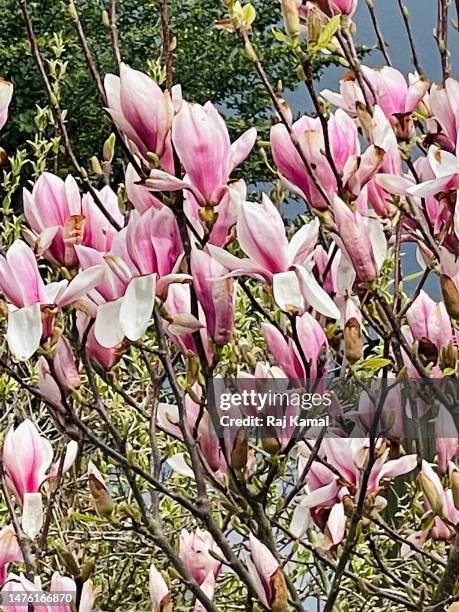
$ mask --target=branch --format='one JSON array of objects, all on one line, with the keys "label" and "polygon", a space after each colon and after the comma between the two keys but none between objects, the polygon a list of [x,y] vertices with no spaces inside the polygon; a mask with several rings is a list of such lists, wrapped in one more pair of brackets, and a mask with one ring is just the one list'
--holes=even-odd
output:
[{"label": "branch", "polygon": [[120,231],[121,227],[119,224],[106,209],[88,178],[86,170],[80,165],[76,157],[72,148],[61,108],[52,90],[51,84],[47,75],[34,31],[27,0],[18,0],[23,16],[32,53],[48,96],[53,115],[67,155],[74,168],[92,196],[97,206],[115,229]]}]

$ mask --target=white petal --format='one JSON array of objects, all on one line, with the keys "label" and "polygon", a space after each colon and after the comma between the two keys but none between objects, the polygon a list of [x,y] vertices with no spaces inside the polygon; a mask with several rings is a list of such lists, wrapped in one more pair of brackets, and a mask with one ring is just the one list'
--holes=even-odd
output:
[{"label": "white petal", "polygon": [[293,513],[292,519],[290,525],[290,531],[294,537],[301,538],[304,534],[311,524],[311,517],[309,507],[302,500],[296,507]]},{"label": "white petal", "polygon": [[34,539],[41,529],[43,522],[43,506],[41,493],[24,493],[24,501],[21,524],[23,531],[29,538]]},{"label": "white petal", "polygon": [[459,210],[458,201],[456,201],[454,215],[454,230],[457,238],[459,238]]},{"label": "white petal", "polygon": [[42,322],[39,302],[29,306],[15,310],[10,310],[8,314],[8,322],[6,339],[9,347],[15,358],[21,361],[27,360],[36,352],[39,347],[42,334]]},{"label": "white petal", "polygon": [[136,277],[131,280],[128,286],[121,305],[119,316],[121,326],[127,338],[132,341],[139,340],[145,333],[149,323],[152,314],[155,298],[155,294],[156,276],[152,274],[147,276]]},{"label": "white petal", "polygon": [[282,310],[291,313],[300,313],[304,312],[305,306],[305,302],[300,287],[296,273],[293,270],[288,272],[278,273],[273,275],[273,292],[275,301]]},{"label": "white petal", "polygon": [[185,459],[185,453],[178,453],[169,458],[168,458],[166,462],[173,471],[180,475],[190,478],[194,479],[195,477],[194,472],[188,464]]},{"label": "white petal", "polygon": [[378,270],[380,270],[387,253],[387,241],[383,231],[381,222],[377,219],[368,219],[367,224],[369,231],[373,253]]},{"label": "white petal", "polygon": [[296,268],[302,288],[302,292],[305,298],[312,307],[321,314],[333,319],[340,319],[340,312],[336,305],[328,294],[322,288],[312,274],[302,266],[297,266]]},{"label": "white petal", "polygon": [[120,324],[120,311],[123,298],[118,299],[98,306],[97,314],[94,326],[94,332],[97,342],[102,346],[106,348],[112,348],[118,345],[124,338],[124,332]]}]

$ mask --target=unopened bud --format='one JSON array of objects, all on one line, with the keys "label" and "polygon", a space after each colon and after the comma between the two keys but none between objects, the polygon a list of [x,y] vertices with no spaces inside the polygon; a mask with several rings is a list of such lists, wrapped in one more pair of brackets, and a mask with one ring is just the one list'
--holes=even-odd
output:
[{"label": "unopened bud", "polygon": [[102,22],[105,27],[110,28],[110,21],[108,13],[105,9],[102,13]]},{"label": "unopened bud", "polygon": [[459,510],[459,472],[458,470],[454,470],[451,475],[450,478],[451,483],[451,487],[453,498],[454,505],[457,510]]},{"label": "unopened bud", "polygon": [[67,570],[72,576],[77,577],[80,575],[80,568],[73,554],[68,550],[58,543],[55,545],[55,549],[60,559]]},{"label": "unopened bud", "polygon": [[263,436],[262,441],[262,446],[265,451],[271,455],[275,455],[278,454],[281,447],[278,439],[274,436]]},{"label": "unopened bud", "polygon": [[83,566],[81,570],[80,577],[83,582],[86,582],[91,576],[94,572],[96,563],[94,559],[90,559],[90,560],[86,562]]},{"label": "unopened bud", "polygon": [[74,4],[73,0],[70,0],[68,8],[69,13],[70,17],[73,21],[78,21],[78,14]]},{"label": "unopened bud", "polygon": [[244,53],[247,58],[248,59],[253,62],[259,61],[256,53],[252,45],[249,41],[247,41],[244,46]]},{"label": "unopened bud", "polygon": [[0,148],[0,167],[3,167],[9,164],[9,158],[7,153],[5,149],[1,147]]},{"label": "unopened bud", "polygon": [[418,477],[419,484],[434,513],[439,516],[443,516],[443,500],[434,484],[427,475],[421,472]]},{"label": "unopened bud", "polygon": [[103,157],[105,161],[110,162],[112,161],[114,154],[116,139],[115,135],[116,134],[112,133],[105,142],[103,146]]},{"label": "unopened bud", "polygon": [[111,515],[114,507],[114,503],[106,487],[103,477],[97,468],[90,462],[88,469],[88,481],[89,487],[97,512],[103,516],[107,517]]},{"label": "unopened bud", "polygon": [[441,288],[446,308],[449,315],[454,319],[459,319],[459,291],[450,277],[444,274],[440,274],[440,280]]},{"label": "unopened bud", "polygon": [[244,429],[240,428],[237,433],[236,438],[231,454],[231,466],[236,470],[242,470],[246,466],[248,457],[248,442],[246,433]]},{"label": "unopened bud", "polygon": [[300,30],[300,22],[297,4],[294,0],[281,0],[281,5],[284,22],[285,29],[290,38],[294,39],[298,38]]},{"label": "unopened bud", "polygon": [[284,575],[280,567],[273,575],[271,578],[271,582],[273,597],[271,604],[271,612],[286,612],[288,609],[288,594],[287,587]]},{"label": "unopened bud", "polygon": [[102,176],[103,174],[103,170],[97,156],[92,156],[90,160],[90,161],[92,172],[98,176]]},{"label": "unopened bud", "polygon": [[356,318],[353,317],[347,321],[344,331],[345,349],[345,354],[346,358],[350,364],[354,364],[361,359],[363,352],[363,348],[361,332],[361,327]]}]

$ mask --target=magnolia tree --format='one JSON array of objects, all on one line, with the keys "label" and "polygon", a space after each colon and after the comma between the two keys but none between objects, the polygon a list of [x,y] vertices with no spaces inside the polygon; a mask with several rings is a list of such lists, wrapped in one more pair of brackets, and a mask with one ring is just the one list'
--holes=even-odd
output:
[{"label": "magnolia tree", "polygon": [[[420,70],[408,10],[399,2],[416,70],[405,76],[393,66],[378,22],[377,3],[366,1],[385,66],[362,64],[352,20],[358,0],[281,1],[275,38],[295,60],[315,112],[294,117],[278,86],[271,82],[255,44],[257,16],[253,5],[227,0],[215,26],[239,40],[241,49],[272,101],[270,140],[261,140],[253,126],[231,139],[222,114],[211,102],[196,105],[174,79],[174,51],[181,38],[169,30],[167,0],[160,0],[163,85],[122,60],[116,25],[116,1],[112,1],[107,19],[117,62],[112,74],[101,75],[73,0],[68,9],[112,133],[88,166],[75,155],[60,102],[60,76],[67,67],[56,39],[56,60],[44,61],[28,1],[18,0],[36,67],[49,98],[49,107],[37,110],[37,137],[25,150],[3,152],[3,226],[0,271],[2,341],[0,358],[2,411],[0,570],[1,602],[4,610],[227,610],[423,610],[433,612],[459,609],[459,482],[457,416],[459,285],[457,191],[459,187],[459,84],[451,75],[448,35],[450,1],[439,0],[435,31],[444,79],[434,84]],[[334,90],[318,90],[313,67],[325,55],[344,68]],[[259,198],[246,195],[253,186],[246,159],[258,155],[273,178]],[[14,86],[0,80],[0,126],[6,123]],[[297,217],[286,224],[281,207],[286,198],[296,202]],[[20,209],[13,205],[22,188]]]}]

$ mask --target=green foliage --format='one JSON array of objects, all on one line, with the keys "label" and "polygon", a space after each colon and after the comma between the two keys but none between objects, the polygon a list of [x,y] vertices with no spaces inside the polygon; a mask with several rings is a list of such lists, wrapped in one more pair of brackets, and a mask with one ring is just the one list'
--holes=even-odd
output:
[{"label": "green foliage", "polygon": [[[215,22],[223,15],[222,6],[214,0],[176,0],[170,7],[171,28],[176,44],[174,55],[175,82],[181,84],[187,99],[202,103],[210,99],[225,113],[232,136],[240,134],[245,128],[255,125],[261,130],[261,139],[267,139],[270,122],[265,120],[273,115],[271,104],[250,63],[244,56],[236,36],[215,27]],[[50,0],[30,2],[32,17],[40,48],[47,62],[46,67],[53,83],[57,80],[61,105],[65,110],[70,138],[78,158],[86,166],[94,154],[100,154],[103,143],[111,130],[98,100],[96,88],[90,77],[68,10],[67,3]],[[0,72],[15,84],[15,92],[9,120],[2,133],[2,144],[10,155],[27,141],[33,139],[37,128],[36,118],[37,106],[43,109],[47,103],[46,95],[30,52],[20,11],[15,0],[0,0]],[[149,0],[125,0],[118,4],[118,23],[121,52],[124,61],[136,68],[149,72],[155,78],[164,78],[158,4]],[[288,46],[276,41],[273,29],[279,17],[277,0],[253,2],[255,13],[253,41],[273,84],[282,79],[285,88],[295,88],[298,80],[294,58]],[[100,0],[80,0],[75,2],[87,39],[97,61],[101,73],[116,72],[116,64],[108,29],[103,20],[106,3]],[[261,157],[253,168],[258,179],[266,178],[267,168]],[[48,124],[49,138],[53,136],[54,128]]]}]

